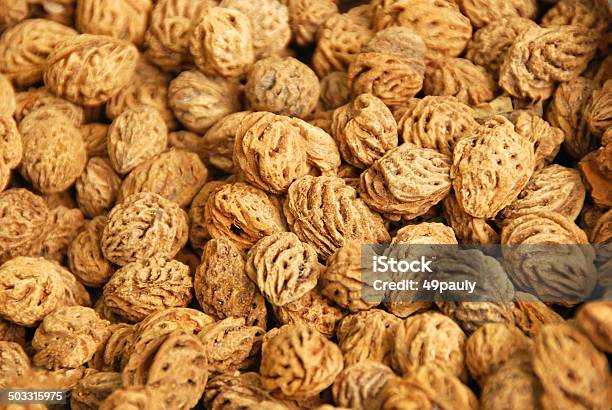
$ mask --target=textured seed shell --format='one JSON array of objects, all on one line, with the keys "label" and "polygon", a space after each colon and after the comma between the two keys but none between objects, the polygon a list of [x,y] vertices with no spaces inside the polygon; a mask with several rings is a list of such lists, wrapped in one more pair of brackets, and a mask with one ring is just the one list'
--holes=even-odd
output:
[{"label": "textured seed shell", "polygon": [[311,68],[292,57],[284,57],[271,56],[258,61],[253,66],[248,75],[245,87],[245,94],[249,108],[258,111],[269,111],[277,114],[302,118],[306,117],[316,106],[320,93],[320,85],[316,75]]},{"label": "textured seed shell", "polygon": [[587,303],[580,308],[576,315],[576,319],[581,329],[589,338],[593,344],[606,353],[612,352],[612,324],[610,321],[612,306],[609,301],[595,301]]},{"label": "textured seed shell", "polygon": [[285,0],[289,13],[289,21],[295,43],[302,47],[307,46],[315,42],[319,27],[331,16],[337,13],[338,9],[335,1],[331,0]]},{"label": "textured seed shell", "polygon": [[85,145],[79,129],[66,117],[60,112],[51,108],[42,107],[29,114],[20,122],[19,129],[22,137],[24,156],[19,168],[22,175],[38,190],[44,193],[56,193],[68,189],[80,175],[85,167],[87,159]]},{"label": "textured seed shell", "polygon": [[87,410],[93,407],[98,408],[110,394],[122,386],[120,373],[114,372],[91,372],[78,381],[75,387],[71,392],[70,403],[71,409],[78,410]]},{"label": "textured seed shell", "polygon": [[[500,324],[511,325],[515,319],[513,315],[513,305],[510,300],[514,292],[508,292],[508,288],[511,283],[504,273],[506,284],[501,286],[505,293],[500,292],[494,295],[491,299],[500,301],[486,302],[436,302],[436,306],[440,309],[441,312],[457,321],[464,330],[469,333],[473,332],[486,324]],[[491,288],[495,289],[495,285],[486,291],[490,291]],[[499,277],[494,279],[500,281]]]},{"label": "textured seed shell", "polygon": [[312,329],[317,331],[328,338],[332,338],[335,334],[338,323],[343,317],[343,311],[338,307],[332,304],[329,300],[322,296],[318,288],[315,287],[301,297],[294,301],[281,306],[272,306],[275,317],[279,324],[302,324]]},{"label": "textured seed shell", "polygon": [[600,163],[601,159],[599,150],[586,155],[578,164],[578,168],[580,169],[583,179],[593,201],[596,206],[606,208],[612,206],[612,181],[607,176],[606,170],[609,167],[605,166],[601,170]]},{"label": "textured seed shell", "polygon": [[40,88],[31,88],[26,91],[21,91],[16,94],[16,102],[15,119],[19,124],[26,115],[40,108],[52,108],[59,111],[69,118],[73,122],[75,126],[81,126],[85,119],[85,113],[83,107],[68,101],[62,98],[57,97],[48,91],[44,86]]},{"label": "textured seed shell", "polygon": [[43,257],[59,262],[63,262],[67,253],[68,247],[72,241],[81,230],[85,222],[85,218],[81,210],[77,208],[68,208],[63,206],[59,206],[51,209],[50,229],[43,243],[41,252]]},{"label": "textured seed shell", "polygon": [[163,410],[165,407],[158,394],[152,389],[137,387],[124,387],[116,390],[106,398],[99,408],[101,410],[113,410],[123,408],[134,409]]},{"label": "textured seed shell", "polygon": [[530,408],[538,408],[540,405],[539,400],[542,388],[534,372],[530,362],[530,356],[526,354],[520,354],[510,360],[493,374],[492,374],[483,388],[481,396],[481,403],[483,407],[487,409]]},{"label": "textured seed shell", "polygon": [[367,311],[363,311],[348,315],[340,322],[337,330],[338,344],[344,356],[344,362],[347,367],[356,363],[368,360],[372,360],[383,364],[387,366],[391,366],[395,329],[401,322],[401,319],[391,314],[379,309],[371,309]]},{"label": "textured seed shell", "polygon": [[126,174],[140,164],[162,152],[166,149],[168,135],[168,131],[165,123],[158,111],[153,108],[145,106],[141,106],[133,109],[127,109],[114,119],[108,131],[108,155],[114,169],[120,174]]},{"label": "textured seed shell", "polygon": [[593,249],[587,245],[588,241],[585,233],[565,216],[552,212],[536,211],[517,216],[502,228],[501,244],[515,246],[507,246],[502,249],[508,274],[519,289],[532,293],[544,301],[571,304],[586,298],[594,289],[597,275],[594,263],[595,254]]},{"label": "textured seed shell", "polygon": [[133,340],[134,334],[134,326],[123,323],[118,323],[109,325],[109,331],[106,338],[100,344],[92,359],[88,363],[89,367],[102,372],[121,372],[123,365],[127,360],[126,353],[128,347]]},{"label": "textured seed shell", "polygon": [[415,369],[426,364],[433,364],[447,370],[456,377],[465,380],[467,373],[465,365],[465,350],[466,336],[458,325],[448,317],[436,312],[430,312],[410,317],[402,321],[395,331],[392,367],[402,374],[406,374]]},{"label": "textured seed shell", "polygon": [[23,376],[30,371],[31,365],[29,358],[22,346],[16,343],[8,341],[0,341],[0,388],[6,388],[10,387],[13,379]]},{"label": "textured seed shell", "polygon": [[235,140],[233,154],[233,162],[247,181],[255,186],[268,192],[278,194],[286,192],[292,182],[308,173],[307,154],[300,133],[300,129],[294,126],[290,118],[267,112],[255,112],[243,117],[240,125],[235,131]]},{"label": "textured seed shell", "polygon": [[453,187],[458,201],[466,212],[474,217],[487,218],[493,217],[502,209],[513,201],[528,182],[535,165],[535,158],[533,144],[515,132],[512,124],[503,117],[498,116],[476,128],[471,136],[460,140],[455,147],[450,175],[453,182]]},{"label": "textured seed shell", "polygon": [[467,339],[466,348],[466,364],[470,373],[478,382],[482,386],[484,386],[488,378],[504,365],[504,363],[520,352],[529,351],[532,346],[531,340],[515,326],[498,323],[490,323],[484,325],[478,329]]},{"label": "textured seed shell", "polygon": [[355,95],[370,93],[379,98],[387,105],[393,105],[402,104],[406,99],[414,97],[421,89],[423,85],[423,75],[425,71],[424,55],[428,51],[422,38],[417,34],[404,27],[391,27],[380,31],[365,45],[361,48],[361,52],[350,65],[348,71],[349,86]]},{"label": "textured seed shell", "polygon": [[564,134],[562,130],[556,127],[552,126],[535,113],[528,111],[514,111],[519,114],[512,120],[515,124],[516,132],[535,143],[536,170],[541,169],[554,160],[559,151],[564,139]]},{"label": "textured seed shell", "polygon": [[107,134],[109,126],[107,124],[97,123],[84,124],[80,129],[86,148],[87,156],[88,158],[97,157],[108,157],[107,148]]},{"label": "textured seed shell", "polygon": [[235,173],[236,169],[233,160],[234,144],[236,131],[246,117],[251,112],[245,111],[227,115],[215,123],[204,135],[201,140],[202,148],[205,154],[204,160],[209,164],[227,173]]},{"label": "textured seed shell", "polygon": [[553,164],[535,173],[526,186],[512,203],[501,211],[500,216],[504,219],[512,219],[518,215],[535,211],[550,211],[558,213],[572,220],[576,219],[582,208],[585,196],[585,189],[580,174],[577,170]]},{"label": "textured seed shell", "polygon": [[383,393],[382,410],[390,410],[408,408],[441,408],[475,410],[479,408],[479,403],[475,394],[459,379],[445,369],[430,365],[425,365],[416,369],[408,375],[402,378],[395,378],[389,381]]},{"label": "textured seed shell", "polygon": [[[409,224],[398,230],[392,240],[391,244],[419,245],[442,244],[458,244],[454,232],[450,227],[438,222],[424,222],[417,224]],[[409,248],[406,252],[410,252]]]},{"label": "textured seed shell", "polygon": [[327,258],[348,240],[357,240],[366,243],[382,243],[390,239],[381,217],[370,210],[362,200],[356,197],[357,193],[354,189],[346,185],[343,179],[336,177],[318,177],[306,176],[294,182],[290,187],[284,205],[284,212],[290,228],[302,241],[310,244],[316,249],[319,256],[323,258]]},{"label": "textured seed shell", "polygon": [[257,284],[261,292],[272,305],[282,306],[298,299],[316,286],[320,270],[315,249],[308,244],[301,242],[295,234],[288,232],[281,232],[260,239],[250,250],[247,256],[245,270],[248,277]]},{"label": "textured seed shell", "polygon": [[85,215],[92,218],[106,213],[112,208],[116,201],[121,182],[121,178],[116,174],[109,160],[99,157],[92,157],[89,160],[83,172],[76,181],[76,197],[79,207]]},{"label": "textured seed shell", "polygon": [[106,335],[108,331],[109,322],[101,319],[93,309],[80,306],[60,307],[45,317],[35,332],[32,345],[36,352],[33,358],[34,364],[53,370],[64,368],[75,368],[85,363],[91,358]]},{"label": "textured seed shell", "polygon": [[239,318],[229,317],[212,324],[206,326],[200,334],[199,337],[206,348],[209,371],[216,373],[228,373],[240,369],[244,369],[250,367],[255,361],[256,355],[260,353],[262,339],[265,332],[259,327],[247,325],[244,318]]},{"label": "textured seed shell", "polygon": [[191,202],[188,215],[190,224],[189,229],[189,240],[192,247],[198,250],[202,250],[207,242],[211,238],[206,226],[206,222],[204,216],[204,212],[207,200],[214,190],[227,182],[223,181],[209,181],[203,185]]},{"label": "textured seed shell", "polygon": [[596,135],[600,135],[604,133],[606,129],[612,126],[612,112],[610,108],[612,104],[612,80],[609,80],[604,83],[602,87],[593,91],[590,102],[584,112],[590,130]]},{"label": "textured seed shell", "polygon": [[182,207],[187,206],[205,182],[208,174],[208,170],[197,155],[192,152],[181,150],[171,150],[160,154],[137,166],[123,181],[118,197],[119,202],[137,193],[144,192],[149,192],[158,194],[164,198],[174,202]]},{"label": "textured seed shell", "polygon": [[264,299],[254,283],[246,276],[244,255],[228,238],[220,238],[209,240],[203,249],[201,262],[196,271],[194,279],[194,289],[196,298],[205,312],[220,319],[224,319],[228,317],[245,317],[247,324],[265,329],[267,325],[267,312]]},{"label": "textured seed shell", "polygon": [[487,102],[495,98],[497,86],[493,78],[485,68],[474,64],[469,60],[461,58],[443,58],[432,61],[428,66],[423,84],[423,91],[428,95],[454,96],[461,102],[468,105],[475,105]]},{"label": "textured seed shell", "polygon": [[589,133],[587,121],[582,114],[589,100],[594,85],[592,81],[583,77],[578,77],[570,81],[561,83],[557,88],[548,107],[546,114],[546,119],[553,126],[561,129],[565,133],[564,148],[573,158],[581,158],[596,147],[596,140],[590,131]]},{"label": "textured seed shell", "polygon": [[313,68],[319,77],[322,78],[334,71],[345,72],[365,44],[371,39],[374,34],[372,31],[368,20],[360,17],[348,14],[335,14],[328,18],[326,21],[319,29],[317,45],[313,55],[312,63]]},{"label": "textured seed shell", "polygon": [[107,101],[105,109],[106,116],[110,119],[113,120],[125,110],[136,108],[141,105],[150,106],[156,109],[163,118],[168,130],[174,130],[179,126],[169,105],[168,98],[168,88],[171,78],[169,74],[164,73],[141,57],[138,62],[134,73],[129,84],[128,84]]},{"label": "textured seed shell", "polygon": [[219,77],[210,77],[198,71],[191,70],[183,72],[170,82],[168,93],[169,104],[179,121],[188,129],[197,133],[204,133],[217,121],[234,112],[240,111],[240,93],[239,84]]},{"label": "textured seed shell", "polygon": [[177,329],[146,344],[143,350],[135,352],[131,355],[127,364],[122,373],[122,379],[124,387],[146,387],[157,393],[165,408],[170,408],[180,410],[187,410],[195,406],[203,394],[208,376],[208,369],[206,349],[197,336],[183,329]]},{"label": "textured seed shell", "polygon": [[185,245],[188,236],[187,215],[174,203],[154,193],[143,192],[130,196],[121,204],[115,206],[108,216],[108,222],[102,234],[101,241],[102,252],[107,259],[116,264],[122,266],[130,262],[147,259],[157,255],[172,258]]},{"label": "textured seed shell", "polygon": [[505,17],[484,26],[475,32],[467,47],[466,54],[466,58],[470,60],[475,64],[486,68],[492,71],[493,76],[497,77],[499,69],[508,50],[514,41],[519,35],[528,30],[537,26],[535,22],[529,19],[521,17]]},{"label": "textured seed shell", "polygon": [[239,11],[234,9],[221,7],[213,7],[206,14],[194,27],[190,39],[190,51],[194,59],[195,64],[204,74],[217,75],[224,77],[240,77],[245,74],[254,60],[254,51],[252,41],[252,30],[251,23],[247,17]]},{"label": "textured seed shell", "polygon": [[10,170],[16,168],[21,162],[23,155],[23,148],[22,139],[16,124],[11,115],[3,116],[0,113],[0,164],[4,165]]},{"label": "textured seed shell", "polygon": [[434,59],[445,56],[456,57],[464,50],[472,34],[472,27],[468,18],[464,16],[454,2],[435,0],[421,0],[415,1],[402,0],[398,1],[386,1],[374,8],[374,27],[378,30],[395,25],[403,26],[422,36],[428,49],[427,58]]},{"label": "textured seed shell", "polygon": [[192,280],[189,274],[188,266],[176,260],[166,260],[160,257],[155,257],[145,261],[128,263],[115,272],[111,278],[104,286],[104,298],[106,306],[113,312],[129,322],[139,322],[150,314],[171,307],[185,307],[191,299],[192,293]]},{"label": "textured seed shell", "polygon": [[129,345],[127,353],[129,357],[134,352],[143,351],[146,346],[160,337],[165,336],[176,330],[183,330],[194,335],[198,335],[204,327],[215,322],[214,318],[198,310],[189,308],[169,308],[149,315],[142,321],[135,325],[134,330],[134,341]]},{"label": "textured seed shell", "polygon": [[334,71],[320,79],[320,86],[321,90],[320,95],[320,104],[324,110],[333,110],[349,103],[351,99],[350,90],[348,86],[348,77],[346,72]]},{"label": "textured seed shell", "polygon": [[343,368],[342,355],[339,348],[320,334],[302,325],[285,325],[266,334],[262,349],[262,359],[260,370],[263,386],[271,392],[277,392],[288,398],[306,398],[317,394],[330,385]]},{"label": "textured seed shell", "polygon": [[[379,301],[373,301],[370,294],[373,290],[362,275],[362,259],[361,244],[356,241],[347,241],[342,247],[338,249],[329,257],[325,269],[321,272],[320,285],[322,294],[339,306],[352,312],[363,310],[367,310],[379,304]],[[363,297],[367,294],[367,300]]]},{"label": "textured seed shell", "polygon": [[219,3],[215,0],[192,1],[188,0],[161,0],[156,3],[151,13],[149,25],[145,37],[146,57],[155,64],[166,71],[179,72],[190,68],[193,64],[192,56],[189,52],[189,41],[193,27],[207,12],[211,8]]},{"label": "textured seed shell", "polygon": [[400,54],[370,51],[365,51],[358,54],[356,58],[351,62],[348,69],[349,85],[354,95],[369,93],[379,98],[388,106],[398,105],[410,98],[414,97],[421,89],[423,85],[424,64],[422,55],[414,57],[406,57]]},{"label": "textured seed shell", "polygon": [[12,342],[16,343],[22,346],[25,346],[25,328],[21,326],[4,319],[0,318],[0,341]]},{"label": "textured seed shell", "polygon": [[464,137],[469,136],[470,132],[479,124],[473,119],[473,110],[453,97],[445,96],[427,96],[422,99],[409,101],[406,111],[402,115],[398,122],[398,126],[403,142],[410,143],[423,148],[435,149],[446,155],[452,155],[455,143]]},{"label": "textured seed shell", "polygon": [[327,132],[320,128],[307,122],[297,118],[292,118],[292,123],[300,132],[301,139],[304,145],[306,152],[310,175],[336,175],[337,171],[341,164],[340,154],[337,146],[333,138]]},{"label": "textured seed shell", "polygon": [[263,388],[259,374],[254,372],[235,372],[216,375],[209,380],[203,400],[204,405],[208,408],[218,410],[229,408],[238,408],[270,410],[287,410],[289,407],[282,403],[290,404],[285,400],[279,399],[274,397]]},{"label": "textured seed shell", "polygon": [[47,59],[44,74],[45,84],[52,93],[79,105],[94,106],[106,102],[128,84],[136,67],[138,56],[138,49],[130,43],[105,36],[82,34],[59,43]]},{"label": "textured seed shell", "polygon": [[281,55],[285,52],[291,38],[291,31],[289,25],[289,15],[288,10],[285,4],[276,0],[261,0],[257,2],[251,2],[240,0],[222,0],[220,6],[237,10],[241,12],[250,19],[252,30],[252,39],[256,60],[269,55]]},{"label": "textured seed shell", "polygon": [[122,319],[117,315],[110,311],[106,305],[104,299],[103,295],[98,298],[98,299],[93,307],[95,311],[99,314],[99,316],[105,320],[109,321],[111,324],[115,324],[122,323]]},{"label": "textured seed shell", "polygon": [[559,323],[565,320],[551,308],[533,295],[517,291],[515,294],[515,302],[514,313],[516,326],[529,336],[532,337],[540,330],[542,326],[551,323]]},{"label": "textured seed shell", "polygon": [[2,0],[0,3],[0,9],[2,10],[0,13],[0,32],[27,18],[30,14],[29,6],[27,0]]},{"label": "textured seed shell", "polygon": [[499,235],[492,226],[488,223],[486,219],[480,218],[476,218],[466,213],[458,202],[453,194],[446,196],[443,202],[443,206],[444,214],[449,224],[454,231],[458,239],[463,243],[472,244],[494,244],[499,243]]},{"label": "textured seed shell", "polygon": [[168,135],[168,141],[169,147],[178,150],[190,151],[197,154],[202,161],[206,161],[206,154],[205,149],[203,146],[203,138],[199,135],[193,132],[184,130],[170,132]]},{"label": "textured seed shell", "polygon": [[332,387],[332,394],[337,405],[349,408],[357,408],[367,410],[379,409],[382,394],[387,382],[395,376],[392,370],[388,367],[380,363],[373,361],[363,361],[347,367],[338,375]]},{"label": "textured seed shell", "polygon": [[228,238],[241,249],[245,250],[253,246],[257,241],[265,236],[286,230],[286,225],[281,211],[277,203],[263,191],[245,183],[237,182],[218,187],[208,198],[204,211],[205,225],[212,238],[219,238],[224,237]]},{"label": "textured seed shell", "polygon": [[5,189],[9,184],[11,180],[12,176],[12,170],[2,163],[0,163],[0,192],[4,191]]},{"label": "textured seed shell", "polygon": [[496,24],[502,17],[523,17],[527,19],[534,19],[537,11],[537,5],[535,0],[510,0],[512,1],[500,0],[490,2],[479,0],[459,0],[458,3],[462,13],[469,18],[473,26],[477,28],[491,23]]},{"label": "textured seed shell", "polygon": [[334,137],[338,144],[340,152],[344,160],[357,167],[364,168],[370,166],[386,152],[397,145],[397,125],[391,112],[380,99],[370,94],[362,94],[349,103],[335,110],[333,115],[331,127]]},{"label": "textured seed shell", "polygon": [[0,193],[0,225],[2,229],[0,233],[0,264],[5,262],[16,256],[29,256],[38,254],[42,248],[42,244],[50,228],[51,213],[43,198],[25,189],[10,189]]},{"label": "textured seed shell", "polygon": [[103,286],[111,276],[114,270],[110,262],[106,260],[100,248],[100,238],[107,221],[106,216],[99,216],[85,223],[84,229],[75,236],[68,248],[68,262],[71,272],[83,283],[88,286],[95,287]]},{"label": "textured seed shell", "polygon": [[[533,28],[520,35],[509,49],[500,70],[500,86],[512,96],[537,100],[549,98],[554,90],[554,81],[569,81],[579,76],[595,53],[597,46],[598,37],[595,32],[580,26],[561,26],[550,28]],[[555,52],[545,52],[549,48]]]},{"label": "textured seed shell", "polygon": [[411,144],[403,144],[389,151],[360,176],[360,198],[373,209],[386,214],[411,219],[423,214],[440,201],[449,193],[451,188],[450,171],[451,162],[449,157],[434,150],[425,148],[420,148]]},{"label": "textured seed shell", "polygon": [[[599,216],[590,234],[590,243],[598,246],[598,260],[602,262],[602,263],[611,258],[609,244],[612,243],[612,210],[608,210],[600,216]],[[603,269],[603,265],[602,267],[599,269]]]},{"label": "textured seed shell", "polygon": [[143,41],[145,32],[147,28],[149,14],[153,6],[151,0],[83,0],[76,3],[75,20],[75,26],[82,33],[105,35],[124,40],[130,41],[139,46]]},{"label": "textured seed shell", "polygon": [[2,74],[0,69],[0,116],[6,116],[11,117],[15,111],[16,108],[15,91],[11,82],[6,76]]},{"label": "textured seed shell", "polygon": [[591,0],[560,0],[551,7],[542,18],[541,23],[542,27],[549,27],[565,25],[579,25],[599,31],[605,31],[608,24],[606,17],[608,14],[606,8],[609,6],[603,2],[599,2]]},{"label": "textured seed shell", "polygon": [[544,409],[550,409],[561,406],[566,407],[584,406],[585,408],[604,409],[612,406],[612,379],[605,355],[597,350],[584,334],[571,325],[565,324],[546,325],[534,338],[534,352],[532,362],[534,371],[542,385],[542,393],[540,401]]},{"label": "textured seed shell", "polygon": [[0,71],[16,85],[26,87],[41,82],[47,58],[61,42],[78,34],[74,29],[52,21],[41,19],[32,19],[24,21],[5,31],[0,39]]}]

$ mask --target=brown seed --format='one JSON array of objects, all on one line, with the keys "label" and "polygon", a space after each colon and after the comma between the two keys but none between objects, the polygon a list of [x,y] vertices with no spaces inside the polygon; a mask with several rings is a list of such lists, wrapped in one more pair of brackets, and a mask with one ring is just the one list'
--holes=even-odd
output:
[{"label": "brown seed", "polygon": [[152,313],[172,307],[185,307],[190,302],[192,295],[192,279],[189,274],[188,266],[176,260],[167,260],[162,257],[153,257],[143,261],[137,261],[126,264],[116,271],[104,287],[104,300],[107,308],[128,322],[139,322]]},{"label": "brown seed", "polygon": [[24,155],[19,169],[22,175],[40,191],[44,193],[57,193],[68,189],[76,180],[85,168],[87,158],[85,146],[80,130],[61,112],[50,107],[42,107],[27,115],[20,123],[19,130],[22,136]]},{"label": "brown seed", "polygon": [[157,255],[172,259],[185,244],[188,236],[187,215],[174,203],[154,193],[143,192],[127,197],[122,204],[115,206],[108,216],[108,222],[102,234],[101,241],[101,248],[105,257],[115,264],[122,266],[128,263],[147,259]]},{"label": "brown seed", "polygon": [[[372,212],[361,199],[356,197],[356,190],[346,185],[342,179],[337,177],[319,177],[305,176],[296,181],[290,186],[284,205],[284,212],[291,230],[303,241],[312,245],[320,257],[327,258],[348,240],[356,240],[368,243],[381,243],[389,240],[389,235],[379,215]],[[332,226],[334,230],[327,230]]]},{"label": "brown seed", "polygon": [[188,129],[197,133],[204,133],[216,122],[229,114],[240,111],[240,92],[239,83],[219,77],[207,76],[198,71],[192,70],[183,72],[170,82],[168,93],[168,102],[177,119]]},{"label": "brown seed", "polygon": [[140,106],[133,109],[127,109],[114,119],[108,130],[108,155],[113,168],[121,175],[126,174],[144,162],[163,152],[167,147],[168,131],[162,117],[156,109],[146,106]]},{"label": "brown seed", "polygon": [[[76,104],[94,106],[106,102],[122,88],[128,84],[137,64],[138,54],[137,48],[130,43],[105,36],[84,34],[70,38],[59,43],[47,59],[44,74],[45,84],[53,94],[64,98]],[[74,76],[75,71],[80,74]]]},{"label": "brown seed", "polygon": [[85,215],[92,218],[103,214],[109,211],[114,205],[117,198],[121,180],[112,167],[110,161],[104,158],[98,157],[92,157],[89,160],[83,172],[76,181],[76,197],[79,207]]},{"label": "brown seed", "polygon": [[320,92],[320,87],[318,79],[314,72],[307,66],[291,56],[283,58],[275,56],[271,56],[260,60],[254,64],[248,75],[245,89],[245,93],[249,108],[258,111],[267,111],[282,115],[304,118],[313,111],[319,98]]},{"label": "brown seed", "polygon": [[190,41],[190,51],[194,59],[195,64],[204,74],[217,75],[224,77],[242,77],[254,62],[254,50],[252,42],[252,32],[253,28],[247,16],[235,9],[219,7],[213,7],[206,14],[193,28]]},{"label": "brown seed", "polygon": [[301,242],[295,234],[287,232],[280,232],[260,239],[249,251],[246,261],[245,271],[248,277],[258,285],[259,289],[269,302],[277,307],[297,300],[316,286],[321,268],[317,260],[316,250],[308,244]]},{"label": "brown seed", "polygon": [[286,398],[305,398],[317,394],[330,385],[343,368],[342,355],[339,348],[317,332],[302,325],[286,325],[265,334],[262,350],[262,360],[260,371],[263,386],[271,392],[277,392]]},{"label": "brown seed", "polygon": [[106,335],[108,331],[109,322],[101,319],[93,309],[80,306],[73,306],[69,307],[62,307],[54,311],[45,317],[35,332],[32,345],[36,352],[33,359],[35,364],[53,370],[64,368],[75,368],[85,363],[91,358]]},{"label": "brown seed", "polygon": [[77,36],[77,31],[64,25],[49,20],[37,19],[30,19],[22,22],[6,30],[0,39],[0,70],[6,77],[17,85],[25,87],[39,83],[43,77],[43,72],[47,58],[63,40]]},{"label": "brown seed", "polygon": [[461,139],[455,146],[450,176],[453,181],[453,186],[457,200],[465,211],[472,216],[480,218],[492,218],[502,209],[513,201],[528,182],[535,166],[535,160],[533,144],[515,132],[512,123],[499,115],[486,123],[474,129],[471,136]]}]

